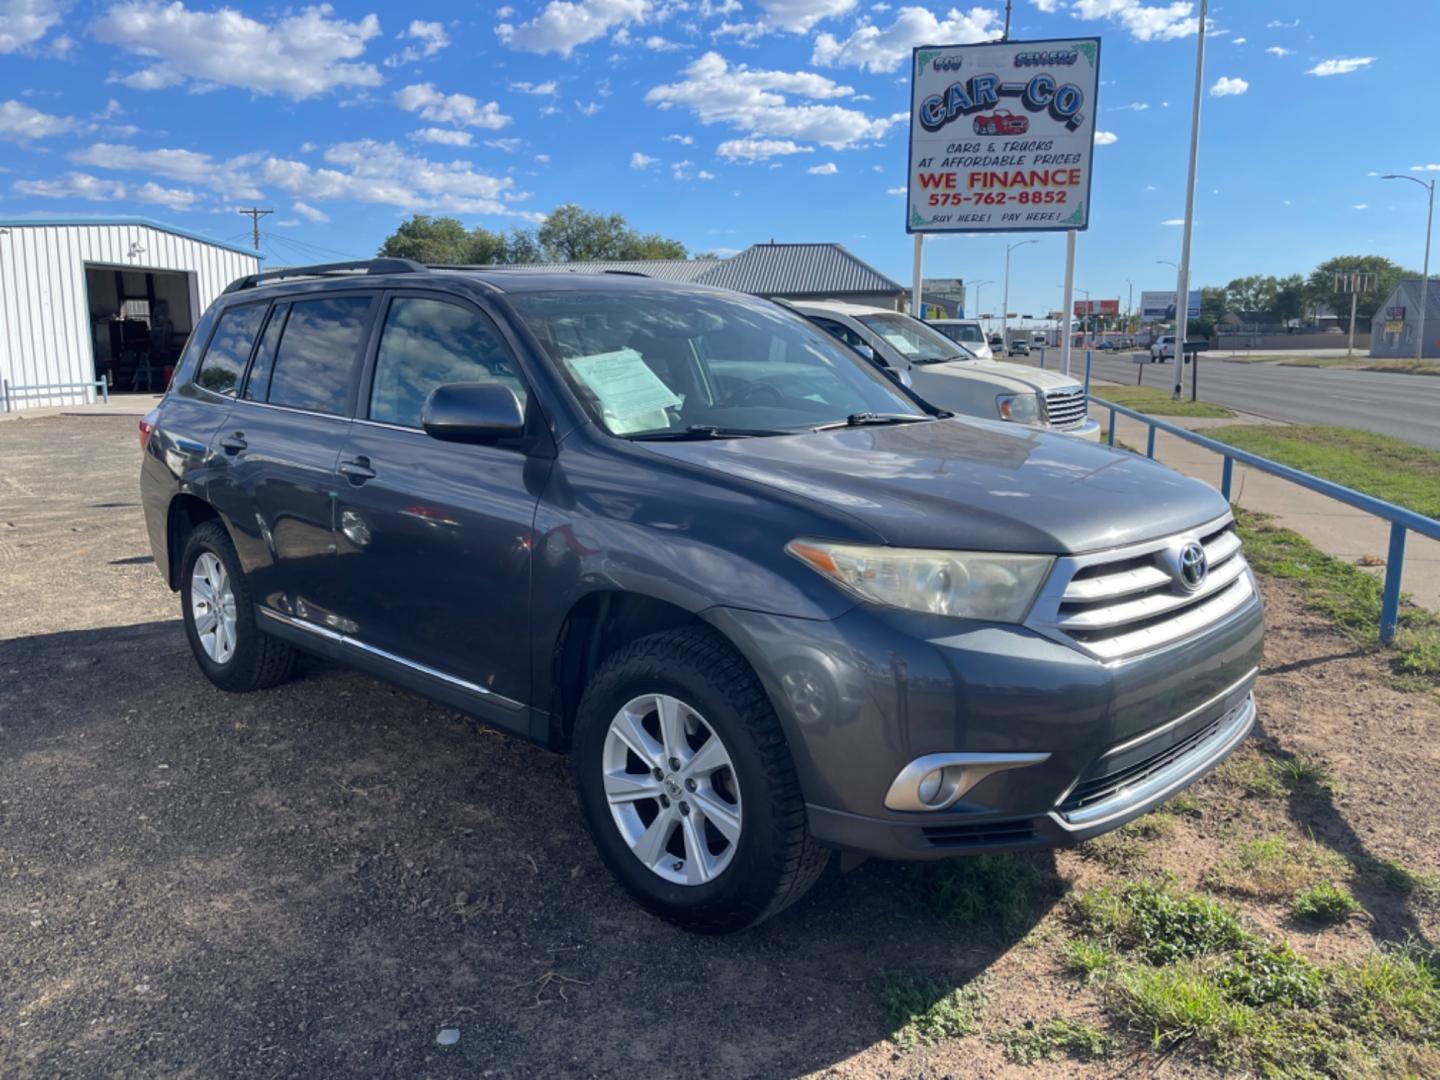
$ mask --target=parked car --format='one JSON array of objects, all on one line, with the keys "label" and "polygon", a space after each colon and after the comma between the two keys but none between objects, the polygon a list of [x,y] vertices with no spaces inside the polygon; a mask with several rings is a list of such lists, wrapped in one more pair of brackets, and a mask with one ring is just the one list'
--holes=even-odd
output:
[{"label": "parked car", "polygon": [[[448,268],[384,259],[259,273],[231,284],[195,327],[168,393],[140,423],[142,501],[156,568],[179,594],[185,634],[201,672],[225,692],[256,692],[286,680],[299,649],[358,668],[572,757],[581,814],[607,867],[641,905],[685,927],[718,933],[753,924],[787,907],[815,882],[834,849],[912,860],[1070,844],[1123,825],[1213,769],[1250,731],[1263,630],[1260,600],[1225,500],[1213,489],[1139,456],[1018,424],[949,416],[889,380],[791,310],[740,293],[638,277]],[[560,849],[569,808],[533,798],[552,789],[518,774],[486,777],[486,791],[526,790],[525,812],[552,816]],[[226,723],[203,709],[196,725]]]},{"label": "parked car", "polygon": [[1030,353],[1030,342],[1023,338],[1012,339],[1006,354],[1012,356],[1028,356]]},{"label": "parked car", "polygon": [[1007,110],[1000,109],[988,116],[977,116],[973,123],[973,130],[978,135],[1004,136],[1025,134],[1028,130],[1028,117],[1013,114]]},{"label": "parked car", "polygon": [[1162,362],[1175,358],[1175,336],[1167,335],[1159,338],[1150,345],[1151,362]]},{"label": "parked car", "polygon": [[1084,387],[1065,375],[992,360],[980,360],[966,345],[950,339],[929,324],[893,310],[835,301],[804,301],[790,305],[839,340],[860,348],[891,370],[908,374],[915,393],[943,408],[968,415],[1051,428],[1081,438],[1099,441],[1099,423],[1089,419]]},{"label": "parked car", "polygon": [[927,324],[959,344],[978,359],[989,360],[994,359],[994,354],[977,319],[941,319],[925,320]]}]

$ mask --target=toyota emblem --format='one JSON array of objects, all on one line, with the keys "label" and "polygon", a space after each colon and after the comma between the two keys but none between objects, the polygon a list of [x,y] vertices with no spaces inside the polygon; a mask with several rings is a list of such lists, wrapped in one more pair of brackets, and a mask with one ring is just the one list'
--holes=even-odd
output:
[{"label": "toyota emblem", "polygon": [[1203,585],[1208,574],[1208,559],[1203,545],[1192,541],[1184,546],[1179,554],[1178,567],[1181,584],[1189,591],[1196,591]]}]

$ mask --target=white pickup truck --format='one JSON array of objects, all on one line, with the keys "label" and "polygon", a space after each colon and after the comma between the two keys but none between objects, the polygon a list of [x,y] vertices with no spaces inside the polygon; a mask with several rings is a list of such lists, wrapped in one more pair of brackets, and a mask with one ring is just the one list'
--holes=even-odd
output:
[{"label": "white pickup truck", "polygon": [[834,336],[895,373],[927,401],[954,412],[1053,430],[1091,441],[1099,441],[1100,425],[1089,418],[1085,388],[1071,377],[1023,365],[980,359],[966,348],[913,317],[889,310],[834,301],[795,301],[788,305]]}]

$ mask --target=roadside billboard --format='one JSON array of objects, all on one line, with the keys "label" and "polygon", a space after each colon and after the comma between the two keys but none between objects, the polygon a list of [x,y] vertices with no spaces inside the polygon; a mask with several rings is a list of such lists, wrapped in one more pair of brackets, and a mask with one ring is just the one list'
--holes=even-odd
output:
[{"label": "roadside billboard", "polygon": [[1120,312],[1120,305],[1118,299],[1112,300],[1074,301],[1074,313],[1076,317],[1095,316],[1118,316]]},{"label": "roadside billboard", "polygon": [[[1141,319],[1147,321],[1165,321],[1174,319],[1177,313],[1176,306],[1176,291],[1141,291]],[[1190,290],[1187,318],[1198,318],[1200,314],[1201,300],[1200,290]]]},{"label": "roadside billboard", "polygon": [[1100,43],[1099,37],[924,47],[913,49],[908,191],[906,229],[911,233],[1082,230],[1088,228]]}]

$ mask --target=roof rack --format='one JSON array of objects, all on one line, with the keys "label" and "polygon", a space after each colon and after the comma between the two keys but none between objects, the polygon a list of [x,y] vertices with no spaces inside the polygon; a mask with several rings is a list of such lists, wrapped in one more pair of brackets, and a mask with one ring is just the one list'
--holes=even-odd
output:
[{"label": "roof rack", "polygon": [[429,272],[426,266],[413,260],[402,258],[377,258],[375,259],[290,267],[245,276],[233,282],[224,290],[224,294],[246,290],[268,282],[294,278],[310,277],[348,276],[361,272],[366,275],[414,273]]}]

